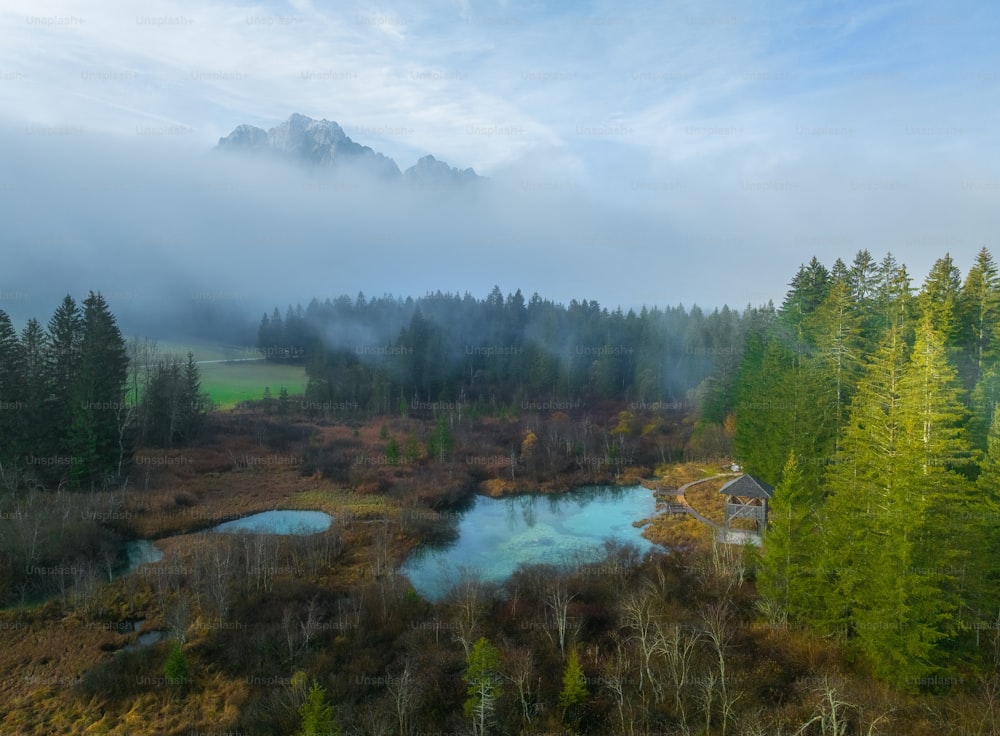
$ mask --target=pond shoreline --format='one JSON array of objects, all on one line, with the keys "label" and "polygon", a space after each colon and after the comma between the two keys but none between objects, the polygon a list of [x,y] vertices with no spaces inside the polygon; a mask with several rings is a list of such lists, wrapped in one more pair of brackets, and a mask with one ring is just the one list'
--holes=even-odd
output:
[{"label": "pond shoreline", "polygon": [[607,541],[635,545],[644,553],[655,549],[659,545],[642,535],[642,522],[657,512],[655,493],[643,484],[632,483],[627,485],[591,485],[576,490],[581,492],[508,494],[500,498],[478,495],[470,509],[463,511],[456,524],[457,538],[441,547],[420,545],[404,558],[399,568],[419,595],[429,600],[441,597],[448,585],[458,579],[464,569],[485,580],[502,582],[523,564],[549,564],[572,567],[582,562],[601,562]]}]

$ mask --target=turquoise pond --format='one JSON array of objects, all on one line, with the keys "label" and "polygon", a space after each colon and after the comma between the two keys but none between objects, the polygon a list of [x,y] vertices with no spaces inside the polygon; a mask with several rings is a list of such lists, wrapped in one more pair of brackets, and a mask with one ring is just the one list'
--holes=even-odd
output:
[{"label": "turquoise pond", "polygon": [[[331,525],[333,518],[328,514],[318,511],[280,510],[272,510],[221,523],[207,532],[289,535],[307,535],[326,531]],[[125,549],[128,562],[126,566],[119,574],[129,574],[147,563],[154,563],[162,560],[164,553],[150,540],[136,540],[126,543]]]},{"label": "turquoise pond", "polygon": [[581,561],[593,561],[603,558],[605,540],[634,544],[642,553],[656,546],[643,537],[634,522],[654,516],[656,503],[653,492],[640,486],[628,487],[589,487],[566,493],[548,495],[528,494],[499,499],[477,496],[470,508],[459,515],[457,541],[444,548],[425,548],[411,555],[400,569],[419,594],[429,600],[440,600],[465,570],[488,581],[503,581],[520,565],[539,563],[570,566]]},{"label": "turquoise pond", "polygon": [[273,510],[218,524],[211,532],[293,535],[306,535],[326,531],[332,523],[332,518],[329,514],[319,511]]}]

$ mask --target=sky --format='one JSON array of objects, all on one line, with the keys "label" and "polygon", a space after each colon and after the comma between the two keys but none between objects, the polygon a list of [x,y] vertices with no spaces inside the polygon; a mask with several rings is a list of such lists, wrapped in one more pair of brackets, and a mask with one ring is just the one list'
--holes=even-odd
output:
[{"label": "sky", "polygon": [[[178,301],[248,312],[342,294],[417,296],[438,290],[485,296],[494,285],[561,301],[591,298],[610,308],[650,305],[748,306],[781,301],[797,268],[815,255],[828,266],[866,247],[878,259],[892,251],[920,285],[934,261],[949,252],[964,274],[983,245],[1000,256],[1000,103],[999,6],[980,2],[603,2],[542,3],[493,0],[357,3],[272,2],[7,0],[0,15],[0,310],[46,319],[62,295],[102,290],[114,310],[133,314],[174,309]],[[240,123],[274,127],[294,112],[338,122],[353,139],[391,156],[403,170],[427,153],[490,178],[490,188],[473,196],[386,193],[369,183],[344,188],[268,164],[219,161],[210,149]]]}]

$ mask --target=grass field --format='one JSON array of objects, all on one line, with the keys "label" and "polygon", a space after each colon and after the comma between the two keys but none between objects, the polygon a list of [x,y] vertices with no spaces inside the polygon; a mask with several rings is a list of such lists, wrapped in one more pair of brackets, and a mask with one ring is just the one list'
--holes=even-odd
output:
[{"label": "grass field", "polygon": [[[269,387],[273,397],[277,399],[281,387],[284,386],[290,395],[301,395],[305,391],[307,380],[304,368],[300,366],[270,363],[260,359],[251,346],[229,345],[203,341],[165,341],[157,340],[157,348],[161,355],[176,355],[185,357],[189,351],[199,363],[202,388],[219,408],[228,408],[246,400],[260,400],[263,396],[265,387]],[[233,361],[229,362],[209,362],[205,361]]]},{"label": "grass field", "polygon": [[290,395],[300,395],[304,393],[307,380],[303,366],[275,364],[262,361],[207,363],[199,365],[202,383],[202,390],[208,393],[215,404],[221,408],[228,408],[242,401],[259,399],[263,397],[265,387],[269,387],[273,397],[277,399],[281,387],[284,386]]}]

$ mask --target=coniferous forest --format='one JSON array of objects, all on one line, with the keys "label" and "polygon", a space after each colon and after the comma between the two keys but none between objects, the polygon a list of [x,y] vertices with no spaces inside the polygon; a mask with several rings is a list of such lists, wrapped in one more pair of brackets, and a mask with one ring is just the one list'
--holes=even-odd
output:
[{"label": "coniferous forest", "polygon": [[522,403],[583,401],[684,402],[699,386],[712,419],[721,423],[723,406],[729,402],[745,325],[767,311],[748,307],[744,315],[725,306],[706,315],[699,307],[643,308],[639,311],[603,308],[595,301],[571,301],[569,305],[556,304],[535,294],[527,301],[519,290],[505,297],[497,286],[485,299],[438,292],[418,299],[344,297],[287,309],[283,318],[278,308],[260,320],[259,351],[273,360],[300,362],[306,366],[309,378],[307,401],[321,408],[324,404],[351,404],[371,413],[396,412],[401,403],[464,402],[490,412],[503,405],[516,409]]},{"label": "coniferous forest", "polygon": [[1000,626],[1000,592],[997,578],[1000,425],[996,394],[1000,388],[1000,284],[993,256],[984,248],[964,277],[948,255],[939,259],[917,289],[903,264],[888,256],[876,263],[868,252],[860,252],[849,266],[838,260],[829,270],[814,259],[799,270],[781,307],[767,323],[748,333],[736,385],[734,452],[748,470],[777,485],[761,561],[759,586],[773,619],[801,624],[845,642],[865,657],[878,677],[910,690],[954,681],[959,670],[993,665],[993,655],[982,648],[984,633]]},{"label": "coniferous forest", "polygon": [[29,319],[19,336],[9,316],[0,309],[0,436],[0,485],[10,491],[23,487],[66,487],[78,490],[105,490],[115,487],[126,477],[136,446],[169,447],[194,440],[209,403],[200,389],[199,369],[190,354],[186,359],[159,355],[150,340],[125,340],[103,295],[91,292],[80,306],[67,294],[44,328],[36,318]]}]

